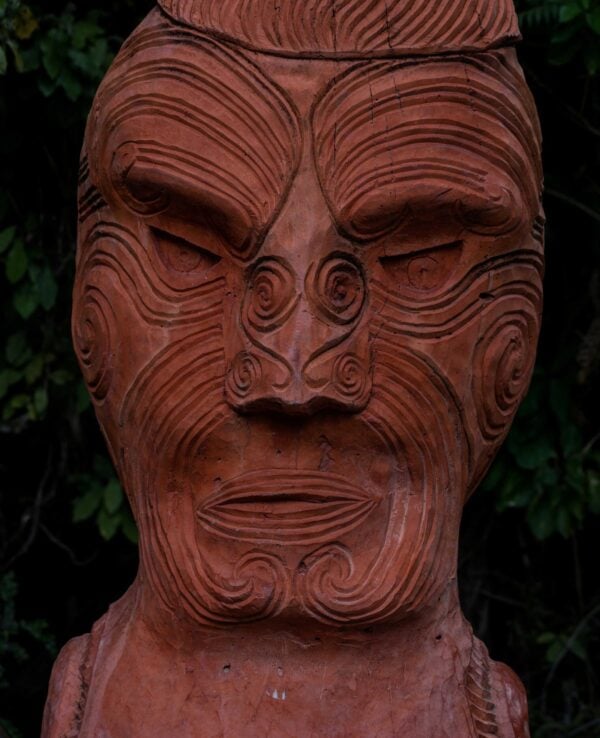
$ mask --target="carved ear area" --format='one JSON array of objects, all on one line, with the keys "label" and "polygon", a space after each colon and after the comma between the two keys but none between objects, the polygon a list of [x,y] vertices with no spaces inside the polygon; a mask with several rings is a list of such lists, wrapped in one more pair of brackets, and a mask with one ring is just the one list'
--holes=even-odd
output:
[{"label": "carved ear area", "polygon": [[422,292],[433,292],[444,287],[451,278],[460,262],[463,249],[461,240],[429,248],[396,255],[388,255],[380,257],[380,262],[395,288],[412,290]]}]

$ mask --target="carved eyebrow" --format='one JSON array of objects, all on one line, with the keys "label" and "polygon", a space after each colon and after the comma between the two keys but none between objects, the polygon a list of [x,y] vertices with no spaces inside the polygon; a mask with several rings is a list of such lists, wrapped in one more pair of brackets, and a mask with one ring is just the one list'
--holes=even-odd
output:
[{"label": "carved eyebrow", "polygon": [[[498,205],[513,205],[520,200],[533,218],[538,211],[541,174],[537,120],[530,97],[518,73],[503,62],[500,53],[470,58],[414,62],[380,62],[357,66],[338,77],[314,106],[312,120],[316,166],[331,209],[338,223],[367,222],[367,215],[376,216],[376,204],[385,218],[400,217],[407,192],[424,185],[432,192],[455,191],[486,213]],[[516,193],[511,204],[509,192]]]},{"label": "carved eyebrow", "polygon": [[112,152],[118,152],[127,144],[134,147],[133,160],[138,173],[158,188],[166,181],[175,197],[182,192],[214,192],[217,198],[248,214],[248,220],[258,229],[264,228],[276,213],[289,187],[298,162],[301,136],[297,112],[282,91],[247,60],[233,55],[219,43],[194,33],[170,28],[141,32],[127,45],[102,86],[91,133],[99,141],[92,166],[109,189],[113,186],[114,168],[110,173]]},{"label": "carved eyebrow", "polygon": [[372,176],[373,184],[365,193],[359,193],[356,198],[337,211],[338,227],[352,237],[365,241],[374,240],[406,224],[415,216],[422,226],[423,219],[431,218],[435,222],[441,216],[460,228],[479,233],[507,232],[523,221],[522,203],[516,199],[508,189],[490,186],[488,182],[481,182],[476,173],[464,168],[460,177],[453,177],[452,170],[436,162],[432,165],[429,160],[413,160],[413,171],[405,172],[400,185],[398,185],[400,167],[388,181],[376,171]]}]

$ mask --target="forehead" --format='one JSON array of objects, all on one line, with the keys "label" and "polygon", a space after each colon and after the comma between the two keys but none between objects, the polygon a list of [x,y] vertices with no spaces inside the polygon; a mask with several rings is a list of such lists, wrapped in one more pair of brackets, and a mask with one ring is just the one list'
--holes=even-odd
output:
[{"label": "forehead", "polygon": [[97,105],[111,103],[113,97],[126,98],[134,111],[136,99],[154,96],[156,105],[168,107],[176,100],[191,113],[200,105],[209,113],[213,108],[222,123],[240,123],[240,117],[257,113],[266,119],[287,118],[287,127],[305,123],[324,103],[333,129],[343,117],[346,131],[360,125],[376,114],[380,117],[433,119],[436,113],[441,115],[451,107],[465,129],[471,126],[484,138],[495,132],[512,148],[511,134],[519,139],[518,145],[530,147],[530,158],[539,157],[539,133],[535,109],[512,50],[456,56],[363,61],[289,58],[272,54],[254,52],[220,42],[209,36],[171,23],[152,13],[125,45],[102,88]]},{"label": "forehead", "polygon": [[512,50],[458,56],[364,61],[290,58],[240,49],[152,14],[126,44],[98,93],[93,126],[107,152],[117,152],[134,141],[137,162],[167,180],[193,182],[192,190],[210,189],[215,197],[225,197],[248,216],[247,221],[261,227],[276,210],[302,160],[311,159],[337,222],[345,222],[359,236],[360,220],[369,220],[376,209],[385,220],[388,211],[398,212],[411,198],[419,203],[438,198],[486,211],[500,224],[511,218],[511,211],[527,209],[532,219],[538,214],[541,185],[539,134],[535,109]]}]

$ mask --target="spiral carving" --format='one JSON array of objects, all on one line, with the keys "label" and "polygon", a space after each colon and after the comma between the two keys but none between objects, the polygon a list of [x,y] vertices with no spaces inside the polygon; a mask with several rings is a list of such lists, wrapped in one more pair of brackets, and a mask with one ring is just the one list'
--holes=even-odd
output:
[{"label": "spiral carving", "polygon": [[343,325],[353,322],[361,314],[366,295],[365,281],[361,270],[358,265],[344,255],[333,255],[322,261],[317,270],[313,283],[308,285],[308,291],[322,313],[332,322]]},{"label": "spiral carving", "polygon": [[323,593],[327,593],[327,598],[335,600],[337,595],[343,591],[344,587],[351,587],[354,570],[353,558],[349,550],[340,544],[334,544],[320,548],[304,560],[299,567],[296,577],[296,587],[302,602],[307,611],[320,619],[327,620],[330,614],[327,607],[323,601]]},{"label": "spiral carving", "polygon": [[[240,559],[235,568],[233,581],[244,584],[244,597],[231,606],[247,621],[265,619],[276,616],[285,606],[289,599],[289,575],[281,559],[273,555],[255,550],[248,553]],[[225,592],[224,603],[231,599],[231,592]],[[237,616],[234,621],[240,622]]]},{"label": "spiral carving", "polygon": [[252,390],[256,383],[260,380],[262,373],[260,362],[253,354],[243,351],[238,354],[234,359],[227,374],[227,389],[235,396],[240,399],[245,398]]},{"label": "spiral carving", "polygon": [[363,363],[357,355],[353,353],[345,353],[338,357],[333,366],[332,379],[334,385],[337,391],[345,398],[349,400],[354,400],[360,397],[366,391],[368,384],[368,375]]},{"label": "spiral carving", "polygon": [[114,315],[105,297],[97,289],[90,289],[83,297],[76,311],[76,318],[74,326],[74,342],[84,378],[93,397],[98,401],[102,401],[109,391],[112,379],[112,358],[114,350]]},{"label": "spiral carving", "polygon": [[474,382],[475,395],[479,424],[483,437],[490,442],[495,440],[504,433],[512,419],[528,387],[534,362],[536,338],[538,331],[536,318],[528,311],[506,313],[493,322],[486,332],[478,347],[475,359],[476,372]]},{"label": "spiral carving", "polygon": [[295,277],[290,267],[281,260],[269,258],[261,261],[255,267],[246,296],[244,314],[248,323],[256,330],[260,332],[268,332],[280,327],[290,315],[297,303],[299,297],[296,288]]}]

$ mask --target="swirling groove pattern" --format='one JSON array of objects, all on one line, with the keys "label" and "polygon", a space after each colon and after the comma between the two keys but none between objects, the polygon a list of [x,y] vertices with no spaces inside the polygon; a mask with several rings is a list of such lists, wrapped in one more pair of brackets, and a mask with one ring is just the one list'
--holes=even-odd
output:
[{"label": "swirling groove pattern", "polygon": [[479,320],[482,312],[482,294],[491,294],[495,301],[513,296],[520,296],[533,306],[536,313],[541,312],[542,295],[541,280],[543,265],[542,257],[536,252],[523,250],[486,260],[472,268],[460,281],[452,283],[448,288],[434,294],[408,300],[399,292],[377,280],[373,282],[372,295],[375,317],[373,321],[374,331],[389,336],[392,341],[395,335],[402,335],[429,340],[447,338]]},{"label": "swirling groove pattern", "polygon": [[468,448],[458,408],[452,401],[453,394],[433,365],[417,353],[400,348],[379,345],[372,400],[364,414],[364,419],[388,444],[393,457],[404,460],[408,470],[407,489],[396,489],[390,497],[388,523],[378,554],[367,567],[355,568],[352,552],[340,544],[325,546],[307,557],[294,582],[304,607],[311,616],[330,624],[360,624],[380,622],[403,616],[419,609],[445,583],[443,572],[452,562],[447,555],[442,557],[443,527],[436,521],[445,520],[447,525],[456,525],[460,515],[460,503],[448,490],[461,489],[463,475],[468,468]]},{"label": "swirling groove pattern", "polygon": [[247,331],[255,330],[262,333],[274,330],[280,327],[289,318],[300,298],[296,288],[295,276],[290,266],[282,260],[269,258],[260,260],[254,268],[245,297],[242,313],[242,317]]},{"label": "swirling groove pattern", "polygon": [[[82,246],[82,255],[79,269],[89,274],[94,270],[104,270],[118,280],[124,294],[132,300],[137,311],[148,325],[178,327],[195,325],[199,319],[217,319],[222,313],[221,293],[225,279],[220,275],[200,285],[188,285],[174,289],[141,255],[146,251],[135,233],[127,228],[110,222],[99,222]],[[147,285],[147,289],[140,289],[140,284]]]},{"label": "swirling groove pattern", "polygon": [[341,74],[314,105],[313,122],[316,166],[325,192],[336,219],[353,238],[368,240],[374,236],[372,210],[382,215],[391,229],[410,206],[429,209],[441,199],[455,204],[455,211],[471,232],[505,233],[518,226],[527,212],[532,220],[539,214],[541,181],[540,133],[533,102],[515,58],[508,52],[493,52],[470,57],[433,59],[417,64],[413,62],[371,62]]},{"label": "swirling groove pattern", "polygon": [[239,353],[234,359],[228,372],[227,377],[227,388],[236,398],[243,399],[248,395],[260,380],[262,375],[261,365],[259,359],[250,352],[245,351]]},{"label": "swirling groove pattern", "polygon": [[479,423],[482,435],[486,441],[492,442],[505,433],[529,384],[535,355],[533,348],[539,331],[539,318],[526,302],[520,311],[510,310],[511,305],[486,328],[483,336],[478,345],[474,362],[476,369],[473,380],[473,388]]},{"label": "swirling groove pattern", "polygon": [[368,384],[368,379],[367,366],[365,366],[365,361],[355,354],[347,352],[339,356],[334,362],[332,374],[332,383],[341,396],[349,400],[354,400],[360,398],[364,393]]},{"label": "swirling groove pattern", "polygon": [[427,0],[399,0],[392,4],[371,0],[284,0],[278,3],[237,0],[159,0],[160,5],[172,18],[204,31],[227,37],[247,46],[291,55],[380,56],[441,52],[456,49],[484,49],[516,41],[519,37],[517,21],[512,2],[504,0],[439,0],[434,3]]},{"label": "swirling groove pattern", "polygon": [[[126,43],[101,86],[88,133],[89,139],[98,141],[89,154],[90,179],[107,196],[116,191],[132,210],[146,216],[169,209],[171,202],[186,202],[200,210],[217,206],[233,209],[237,221],[243,222],[247,236],[238,233],[230,245],[245,258],[256,246],[256,239],[275,215],[295,171],[302,136],[294,108],[282,91],[249,62],[244,63],[224,45],[186,29],[173,28],[158,16],[151,15],[142,29]],[[186,140],[185,148],[177,144],[181,140]],[[101,130],[109,133],[99,136],[96,132]]]},{"label": "swirling groove pattern", "polygon": [[77,307],[79,319],[74,327],[74,341],[84,377],[94,399],[100,402],[104,400],[110,388],[113,370],[112,366],[113,354],[115,350],[115,337],[116,329],[114,313],[102,291],[95,287],[88,285]]}]

